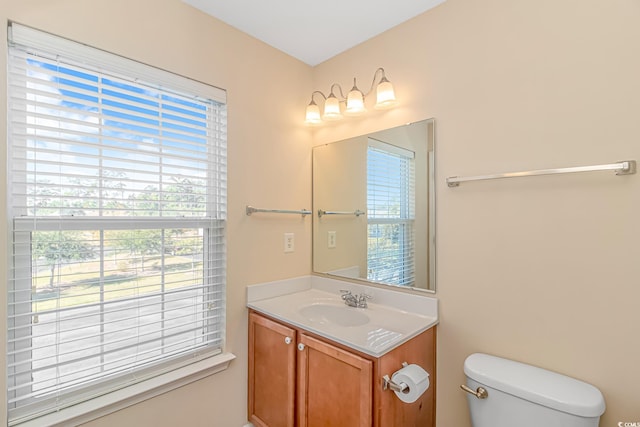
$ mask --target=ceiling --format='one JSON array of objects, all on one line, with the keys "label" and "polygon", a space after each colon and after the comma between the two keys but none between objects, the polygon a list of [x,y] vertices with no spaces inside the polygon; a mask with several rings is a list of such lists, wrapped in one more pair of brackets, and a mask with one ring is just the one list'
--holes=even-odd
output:
[{"label": "ceiling", "polygon": [[312,66],[316,65],[346,50],[440,4],[446,0],[313,0],[183,0],[183,1],[248,34]]}]

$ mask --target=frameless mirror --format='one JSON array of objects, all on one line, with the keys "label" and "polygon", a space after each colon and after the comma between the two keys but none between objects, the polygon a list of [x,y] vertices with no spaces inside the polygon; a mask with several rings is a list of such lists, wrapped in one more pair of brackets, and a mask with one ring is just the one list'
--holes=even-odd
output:
[{"label": "frameless mirror", "polygon": [[320,146],[313,147],[313,272],[351,279],[423,290],[435,291],[435,203],[434,178],[435,144],[434,119],[422,121]]}]

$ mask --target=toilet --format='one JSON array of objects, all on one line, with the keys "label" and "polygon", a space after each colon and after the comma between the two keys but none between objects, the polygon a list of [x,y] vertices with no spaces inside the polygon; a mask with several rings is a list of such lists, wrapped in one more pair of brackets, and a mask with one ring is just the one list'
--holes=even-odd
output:
[{"label": "toilet", "polygon": [[598,427],[600,418],[605,409],[605,402],[602,394],[596,387],[573,378],[522,363],[485,354],[477,353],[467,357],[464,363],[464,372],[466,376],[466,387],[460,386],[467,392],[472,425],[474,427]]}]

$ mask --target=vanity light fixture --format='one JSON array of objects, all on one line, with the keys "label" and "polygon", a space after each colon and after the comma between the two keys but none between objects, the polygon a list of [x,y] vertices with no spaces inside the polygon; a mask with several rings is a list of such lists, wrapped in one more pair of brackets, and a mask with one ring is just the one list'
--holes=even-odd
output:
[{"label": "vanity light fixture", "polygon": [[[386,109],[394,107],[397,103],[393,87],[390,81],[386,78],[384,68],[378,68],[374,74],[370,90],[366,94],[358,89],[355,77],[353,87],[345,97],[340,85],[336,83],[331,85],[329,95],[325,96],[323,92],[319,91],[312,92],[310,102],[306,109],[306,116],[305,123],[311,125],[321,124],[323,120],[328,121],[339,120],[343,118],[343,114],[349,116],[358,116],[366,113],[365,98],[372,92],[374,87],[376,87],[376,100],[375,109]],[[324,109],[321,116],[320,108],[313,98],[317,93],[323,98],[324,104]],[[340,97],[336,97],[335,87]],[[344,111],[342,111],[341,104],[344,103]],[[380,75],[379,80],[377,80],[379,73]]]}]

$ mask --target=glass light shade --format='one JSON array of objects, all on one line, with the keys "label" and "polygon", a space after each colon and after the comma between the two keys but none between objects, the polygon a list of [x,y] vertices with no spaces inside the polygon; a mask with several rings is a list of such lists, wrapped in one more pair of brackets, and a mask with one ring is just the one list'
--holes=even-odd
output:
[{"label": "glass light shade", "polygon": [[320,114],[320,110],[317,104],[312,100],[310,104],[306,108],[306,116],[305,123],[310,125],[319,124],[322,122]]},{"label": "glass light shade", "polygon": [[350,115],[359,115],[365,113],[366,109],[364,105],[364,98],[362,92],[354,86],[352,90],[348,93],[346,105],[345,114]]},{"label": "glass light shade", "polygon": [[377,87],[377,101],[374,107],[376,109],[385,109],[393,107],[398,104],[397,102],[392,84],[385,78],[383,78],[380,83]]},{"label": "glass light shade", "polygon": [[340,109],[339,101],[332,92],[325,101],[323,119],[326,120],[337,120],[342,119],[342,115]]}]

